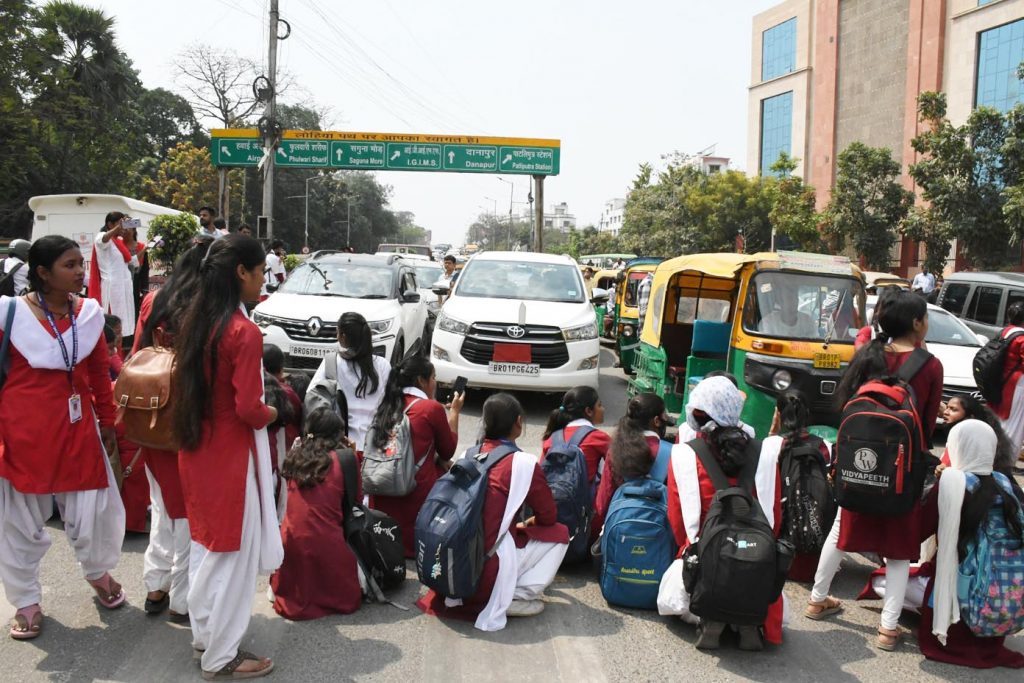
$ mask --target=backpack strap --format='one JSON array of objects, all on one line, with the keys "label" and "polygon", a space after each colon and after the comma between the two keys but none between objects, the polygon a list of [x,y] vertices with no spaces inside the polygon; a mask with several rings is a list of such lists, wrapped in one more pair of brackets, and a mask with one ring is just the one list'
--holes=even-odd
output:
[{"label": "backpack strap", "polygon": [[663,484],[667,482],[668,472],[673,444],[665,440],[661,440],[656,458],[648,474],[648,478]]},{"label": "backpack strap", "polygon": [[924,349],[920,348],[916,348],[911,354],[909,358],[901,365],[896,374],[897,379],[909,384],[912,380],[923,368],[926,363],[932,358],[932,354]]},{"label": "backpack strap", "polygon": [[[416,460],[414,470],[414,474],[418,472],[424,464],[433,449],[435,445],[435,441],[431,441],[422,457]],[[404,409],[403,414],[407,418],[410,411],[414,405],[422,400],[418,397],[414,397],[414,400]]]},{"label": "backpack strap", "polygon": [[7,365],[11,336],[12,328],[16,310],[16,298],[10,298],[5,321],[4,333],[2,343],[0,343],[0,388],[5,383],[8,370]]},{"label": "backpack strap", "polygon": [[[592,426],[581,426],[576,428],[573,436],[569,439],[568,444],[577,447],[581,447],[583,440],[597,429]],[[564,439],[564,430],[560,430],[563,441]]]},{"label": "backpack strap", "polygon": [[698,459],[711,480],[716,491],[721,491],[731,486],[724,472],[712,453],[710,447],[704,439],[700,438],[696,438],[686,444],[695,451]]}]

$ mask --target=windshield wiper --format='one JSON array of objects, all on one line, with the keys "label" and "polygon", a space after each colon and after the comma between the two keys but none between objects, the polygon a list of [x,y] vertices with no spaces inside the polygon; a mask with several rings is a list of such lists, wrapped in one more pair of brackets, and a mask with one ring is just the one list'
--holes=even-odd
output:
[{"label": "windshield wiper", "polygon": [[335,292],[328,291],[324,292],[312,292],[308,294],[315,296],[336,297],[344,297],[347,295]]},{"label": "windshield wiper", "polygon": [[308,263],[309,267],[323,278],[324,282],[324,290],[328,289],[331,282],[326,273],[316,265],[313,263]]}]

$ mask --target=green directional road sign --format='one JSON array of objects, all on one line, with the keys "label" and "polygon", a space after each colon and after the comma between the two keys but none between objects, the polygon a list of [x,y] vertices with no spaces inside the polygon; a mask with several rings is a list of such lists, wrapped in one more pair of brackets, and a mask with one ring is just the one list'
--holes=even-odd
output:
[{"label": "green directional road sign", "polygon": [[282,140],[276,152],[275,163],[283,167],[289,166],[296,167],[325,167],[329,166],[330,142],[321,140]]},{"label": "green directional road sign", "polygon": [[444,145],[443,168],[448,171],[471,172],[497,172],[498,150],[496,146],[490,145]]},{"label": "green directional road sign", "polygon": [[558,173],[560,148],[520,147],[501,146],[499,152],[499,171],[503,173],[517,173],[553,175]]},{"label": "green directional road sign", "polygon": [[426,144],[411,142],[400,142],[398,143],[387,143],[387,156],[386,163],[388,169],[401,170],[408,170],[437,171],[442,170],[442,146],[438,144]]},{"label": "green directional road sign", "polygon": [[212,146],[212,156],[214,164],[218,166],[257,166],[263,155],[262,143],[259,139],[237,138],[228,138],[226,139],[214,139]]},{"label": "green directional road sign", "polygon": [[339,141],[331,141],[330,166],[335,168],[352,169],[384,169],[386,165],[386,147],[385,143],[371,142]]}]

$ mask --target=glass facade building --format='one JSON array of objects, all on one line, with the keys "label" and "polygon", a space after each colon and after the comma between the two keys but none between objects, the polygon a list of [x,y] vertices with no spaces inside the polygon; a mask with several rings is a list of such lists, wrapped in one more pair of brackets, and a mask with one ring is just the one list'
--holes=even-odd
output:
[{"label": "glass facade building", "polygon": [[1005,112],[1024,99],[1020,81],[1017,75],[1018,66],[1024,61],[1024,19],[978,33],[978,54],[975,99],[975,106],[988,106]]},{"label": "glass facade building", "polygon": [[769,80],[795,71],[797,19],[795,17],[762,32],[762,68],[761,81]]},{"label": "glass facade building", "polygon": [[791,154],[791,143],[793,115],[793,92],[792,91],[762,100],[761,105],[760,157],[759,170],[760,174],[765,175],[771,173],[770,168],[778,159],[782,151]]}]

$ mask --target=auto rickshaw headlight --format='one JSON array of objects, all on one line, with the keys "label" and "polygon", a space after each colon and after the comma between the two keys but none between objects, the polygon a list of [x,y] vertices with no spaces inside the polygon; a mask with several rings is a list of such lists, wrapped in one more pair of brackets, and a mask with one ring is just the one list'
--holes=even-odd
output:
[{"label": "auto rickshaw headlight", "polygon": [[634,328],[629,325],[624,325],[622,331],[623,336],[629,337],[633,336],[634,332]]},{"label": "auto rickshaw headlight", "polygon": [[792,377],[789,371],[784,369],[780,369],[775,372],[772,377],[772,385],[774,389],[781,392],[786,390],[792,385]]}]

